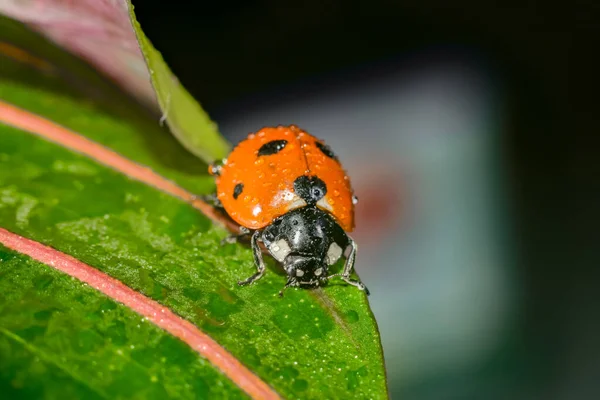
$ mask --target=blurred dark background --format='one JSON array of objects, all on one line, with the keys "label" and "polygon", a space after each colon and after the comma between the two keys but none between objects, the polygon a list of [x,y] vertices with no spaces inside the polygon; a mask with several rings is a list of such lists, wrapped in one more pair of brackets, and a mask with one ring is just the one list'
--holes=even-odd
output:
[{"label": "blurred dark background", "polygon": [[233,142],[266,124],[296,123],[332,143],[357,179],[356,188],[361,199],[356,236],[367,254],[376,255],[372,263],[357,268],[374,293],[371,302],[381,327],[393,399],[600,399],[600,243],[600,185],[598,87],[600,36],[600,2],[503,2],[502,6],[484,1],[351,1],[345,0],[190,2],[146,1],[133,2],[143,29],[177,75]]}]

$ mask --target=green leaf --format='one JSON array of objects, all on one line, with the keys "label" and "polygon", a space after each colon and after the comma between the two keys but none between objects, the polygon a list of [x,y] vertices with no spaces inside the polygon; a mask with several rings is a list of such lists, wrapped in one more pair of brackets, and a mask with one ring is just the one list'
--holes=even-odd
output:
[{"label": "green leaf", "polygon": [[168,397],[201,398],[242,397],[243,393],[204,360],[199,359],[193,350],[132,311],[69,276],[0,246],[0,351],[0,390],[5,398],[78,398],[85,399],[108,398],[150,398],[163,399]]},{"label": "green leaf", "polygon": [[[337,281],[320,290],[292,289],[281,299],[277,294],[286,281],[281,269],[269,259],[267,275],[251,287],[240,287],[235,283],[255,270],[250,249],[241,244],[218,246],[227,232],[185,201],[125,175],[115,164],[107,165],[74,150],[65,142],[53,142],[3,123],[5,119],[0,103],[0,227],[49,246],[100,270],[149,298],[154,299],[205,332],[284,398],[387,398],[385,372],[378,331],[364,293]],[[216,398],[244,396],[234,382],[175,337],[147,322],[133,311],[63,273],[2,247],[0,251],[0,391],[12,398]],[[107,85],[96,86],[101,79],[88,66],[10,20],[0,17],[0,43],[10,44],[11,51],[0,51],[0,99],[61,125],[157,173],[192,193],[210,193],[215,187],[204,166],[128,97]]]},{"label": "green leaf", "polygon": [[134,97],[151,111],[158,113],[159,109],[144,58],[137,44],[137,40],[131,25],[127,3],[123,0],[110,1],[80,0],[76,2],[60,0],[34,0],[30,1],[18,1],[0,2],[0,13],[24,23],[45,35],[61,47],[87,61]]},{"label": "green leaf", "polygon": [[152,81],[163,116],[172,132],[187,149],[207,163],[224,158],[230,150],[230,146],[218,132],[217,126],[172,73],[160,54],[152,45],[145,35],[136,19],[131,2],[126,0],[129,9],[129,13],[133,27],[150,72]]}]

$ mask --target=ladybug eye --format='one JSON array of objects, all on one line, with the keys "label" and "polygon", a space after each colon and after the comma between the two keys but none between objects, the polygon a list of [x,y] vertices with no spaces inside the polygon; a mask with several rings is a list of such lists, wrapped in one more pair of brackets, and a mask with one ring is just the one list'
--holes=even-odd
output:
[{"label": "ladybug eye", "polygon": [[275,154],[279,153],[280,151],[284,149],[287,144],[287,140],[275,140],[268,142],[261,146],[258,151],[258,156],[272,155]]},{"label": "ladybug eye", "polygon": [[335,154],[328,145],[325,144],[317,141],[315,144],[320,150],[324,155],[332,159],[337,160],[337,156]]}]

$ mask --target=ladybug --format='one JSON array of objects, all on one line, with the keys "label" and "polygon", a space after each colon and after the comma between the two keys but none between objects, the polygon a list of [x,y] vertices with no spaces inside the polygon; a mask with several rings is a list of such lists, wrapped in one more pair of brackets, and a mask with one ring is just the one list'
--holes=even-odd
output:
[{"label": "ladybug", "polygon": [[[226,159],[209,166],[209,173],[216,177],[216,194],[212,198],[215,205],[225,211],[241,228],[241,234],[228,238],[229,242],[244,236],[250,236],[257,272],[238,284],[245,285],[255,282],[263,276],[266,270],[259,243],[263,244],[271,256],[281,263],[288,276],[285,288],[303,286],[319,286],[334,277],[339,277],[346,282],[368,293],[364,283],[351,278],[358,246],[347,233],[354,229],[354,205],[358,202],[352,191],[349,179],[336,156],[324,142],[294,125],[289,126],[265,127],[239,143]],[[329,267],[337,262],[347,251],[345,265],[341,273],[329,275]]]}]

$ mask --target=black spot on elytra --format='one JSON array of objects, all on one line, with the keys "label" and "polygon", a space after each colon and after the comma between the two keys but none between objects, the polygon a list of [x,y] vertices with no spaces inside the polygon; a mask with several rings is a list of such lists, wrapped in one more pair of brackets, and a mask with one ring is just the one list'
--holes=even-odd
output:
[{"label": "black spot on elytra", "polygon": [[335,154],[328,145],[325,144],[317,141],[318,142],[315,142],[316,145],[324,155],[332,159],[337,160],[337,156]]},{"label": "black spot on elytra", "polygon": [[287,140],[275,140],[268,142],[261,146],[258,151],[258,156],[272,155],[277,153],[284,149],[287,144]]},{"label": "black spot on elytra", "polygon": [[327,192],[327,188],[325,183],[321,179],[316,176],[308,176],[302,175],[297,178],[294,182],[294,189],[295,193],[310,205],[315,204],[322,198],[324,197]]},{"label": "black spot on elytra", "polygon": [[236,199],[240,196],[239,195],[243,192],[244,187],[243,183],[239,183],[234,187],[233,194],[233,198]]}]

